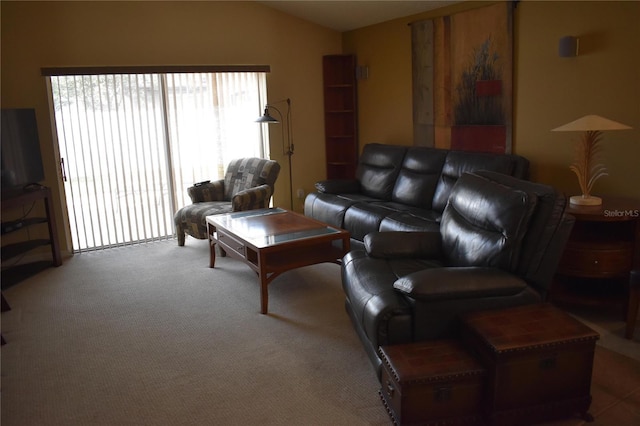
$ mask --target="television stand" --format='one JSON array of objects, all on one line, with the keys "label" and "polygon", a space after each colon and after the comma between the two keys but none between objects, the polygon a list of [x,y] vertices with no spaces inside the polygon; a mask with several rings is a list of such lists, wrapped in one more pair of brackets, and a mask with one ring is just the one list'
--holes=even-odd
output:
[{"label": "television stand", "polygon": [[2,222],[2,235],[12,233],[33,226],[46,223],[48,227],[49,239],[31,239],[2,246],[1,257],[2,263],[43,245],[50,245],[52,258],[51,262],[34,262],[2,267],[2,289],[7,288],[47,267],[62,265],[62,260],[57,232],[57,228],[50,188],[42,186],[38,188],[33,186],[27,190],[2,195],[2,212],[14,210],[28,204],[43,201],[45,209],[45,217],[26,217],[16,220]]}]

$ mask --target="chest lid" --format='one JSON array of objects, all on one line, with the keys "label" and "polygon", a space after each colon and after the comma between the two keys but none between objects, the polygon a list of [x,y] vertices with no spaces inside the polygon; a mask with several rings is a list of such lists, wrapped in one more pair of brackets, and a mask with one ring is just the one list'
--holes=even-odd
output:
[{"label": "chest lid", "polygon": [[484,375],[485,371],[481,364],[468,353],[461,342],[454,340],[437,340],[409,344],[382,346],[379,350],[384,363],[397,382],[404,385],[411,384],[463,381]]},{"label": "chest lid", "polygon": [[549,303],[528,305],[505,309],[475,312],[466,316],[463,321],[468,332],[475,336],[497,354],[502,354],[529,351],[542,350],[581,343],[595,342],[599,338],[599,334],[581,322]]}]

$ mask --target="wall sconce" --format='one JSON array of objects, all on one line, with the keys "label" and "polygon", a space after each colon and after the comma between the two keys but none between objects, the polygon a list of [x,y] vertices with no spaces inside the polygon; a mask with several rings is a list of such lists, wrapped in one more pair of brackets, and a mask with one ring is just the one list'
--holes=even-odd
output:
[{"label": "wall sconce", "polygon": [[603,176],[609,175],[604,165],[598,162],[598,156],[601,150],[602,131],[619,130],[632,129],[628,126],[596,115],[588,115],[583,117],[562,126],[552,129],[552,131],[574,131],[583,132],[581,140],[577,147],[575,162],[569,167],[577,176],[583,195],[570,196],[570,204],[587,206],[602,205],[602,199],[591,195],[591,190],[596,180]]},{"label": "wall sconce", "polygon": [[369,70],[368,66],[364,65],[360,65],[356,67],[356,79],[361,80],[368,79],[369,75]]},{"label": "wall sconce", "polygon": [[560,57],[573,57],[578,56],[579,48],[579,38],[572,36],[566,36],[559,39],[558,52]]}]

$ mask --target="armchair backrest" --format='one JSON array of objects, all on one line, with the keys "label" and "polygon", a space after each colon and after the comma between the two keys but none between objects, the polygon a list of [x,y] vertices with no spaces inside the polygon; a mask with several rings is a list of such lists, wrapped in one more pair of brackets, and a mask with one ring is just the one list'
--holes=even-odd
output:
[{"label": "armchair backrest", "polygon": [[536,195],[538,200],[522,244],[521,256],[516,273],[524,278],[545,297],[553,280],[559,262],[575,222],[575,218],[565,213],[567,201],[564,194],[547,185],[517,179],[497,173],[485,171],[480,171],[476,174],[499,184],[515,187]]},{"label": "armchair backrest", "polygon": [[455,185],[443,214],[441,232],[448,263],[457,266],[490,266],[502,269],[522,277],[545,298],[573,224],[573,219],[565,215],[566,197],[550,186],[519,179],[499,173],[484,171],[479,171],[473,174],[464,174]]},{"label": "armchair backrest", "polygon": [[280,170],[280,165],[275,161],[262,158],[242,158],[232,160],[229,164],[226,171],[224,181],[224,199],[231,200],[235,195],[241,191],[266,184],[271,187],[271,192],[274,193],[274,185]]},{"label": "armchair backrest", "polygon": [[443,211],[446,205],[453,187],[461,176],[465,173],[474,173],[480,170],[488,170],[516,177],[522,179],[528,178],[529,163],[527,159],[518,155],[508,154],[497,154],[477,152],[457,151],[447,151],[447,154],[433,199],[433,209],[439,212]]},{"label": "armchair backrest", "polygon": [[442,216],[440,229],[444,259],[447,265],[465,267],[471,266],[494,267],[510,272],[516,272],[522,246],[537,199],[535,194],[496,183],[486,178],[473,174],[463,174],[458,180],[452,191]]}]

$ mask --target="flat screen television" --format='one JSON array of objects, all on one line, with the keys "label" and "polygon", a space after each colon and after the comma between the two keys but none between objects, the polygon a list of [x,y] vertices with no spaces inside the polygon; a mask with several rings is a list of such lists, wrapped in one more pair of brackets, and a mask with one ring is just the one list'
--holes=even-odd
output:
[{"label": "flat screen television", "polygon": [[3,195],[27,189],[30,185],[40,183],[44,178],[44,172],[38,134],[35,110],[30,108],[22,109],[1,109],[1,149],[0,153],[1,163],[1,186]]}]

